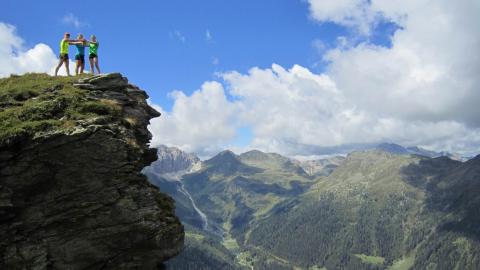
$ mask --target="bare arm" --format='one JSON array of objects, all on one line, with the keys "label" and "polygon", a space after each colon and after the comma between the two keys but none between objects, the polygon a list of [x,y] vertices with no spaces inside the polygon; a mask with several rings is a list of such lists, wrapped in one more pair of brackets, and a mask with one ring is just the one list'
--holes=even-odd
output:
[{"label": "bare arm", "polygon": [[75,39],[70,39],[66,41],[71,45],[78,44],[79,44],[79,41]]}]

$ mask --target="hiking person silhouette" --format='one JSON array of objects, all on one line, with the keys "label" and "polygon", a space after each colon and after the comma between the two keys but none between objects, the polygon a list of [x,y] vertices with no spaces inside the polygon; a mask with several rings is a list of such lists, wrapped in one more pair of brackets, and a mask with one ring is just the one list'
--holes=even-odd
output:
[{"label": "hiking person silhouette", "polygon": [[69,65],[69,57],[68,52],[69,54],[69,45],[71,45],[76,44],[77,40],[72,40],[70,39],[70,35],[67,31],[67,33],[65,33],[63,38],[60,43],[60,48],[59,63],[56,68],[55,71],[55,76],[57,76],[59,70],[62,65],[65,64],[67,75],[70,76]]}]

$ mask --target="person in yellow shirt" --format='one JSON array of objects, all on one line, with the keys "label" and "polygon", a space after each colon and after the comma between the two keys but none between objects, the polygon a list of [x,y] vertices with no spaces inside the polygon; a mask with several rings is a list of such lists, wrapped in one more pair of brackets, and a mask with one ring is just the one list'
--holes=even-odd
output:
[{"label": "person in yellow shirt", "polygon": [[69,67],[69,54],[68,56],[69,49],[69,45],[71,45],[78,44],[77,40],[72,40],[70,39],[70,35],[67,31],[67,33],[65,33],[63,38],[60,43],[60,48],[59,63],[55,70],[55,75],[56,77],[61,66],[65,63],[66,71],[67,71],[67,75],[70,76]]}]

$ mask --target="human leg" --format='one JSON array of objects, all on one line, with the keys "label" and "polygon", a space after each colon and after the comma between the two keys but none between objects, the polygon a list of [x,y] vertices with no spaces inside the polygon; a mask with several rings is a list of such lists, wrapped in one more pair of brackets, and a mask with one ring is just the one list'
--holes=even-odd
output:
[{"label": "human leg", "polygon": [[63,63],[64,62],[62,58],[60,58],[59,62],[55,70],[55,76],[59,75],[58,74],[58,72]]},{"label": "human leg", "polygon": [[95,65],[97,70],[100,75],[101,72],[99,66],[99,64],[98,57],[95,57],[94,60]]}]

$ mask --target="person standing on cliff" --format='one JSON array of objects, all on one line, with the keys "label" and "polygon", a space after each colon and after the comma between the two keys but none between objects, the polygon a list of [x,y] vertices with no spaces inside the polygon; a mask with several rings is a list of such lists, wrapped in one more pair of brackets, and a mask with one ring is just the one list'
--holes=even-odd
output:
[{"label": "person standing on cliff", "polygon": [[95,66],[99,75],[101,72],[99,67],[98,56],[98,51],[99,43],[97,40],[95,35],[91,35],[90,41],[88,41],[89,47],[89,60],[91,73],[94,74],[95,72]]},{"label": "person standing on cliff", "polygon": [[70,39],[70,35],[67,31],[67,33],[65,33],[63,38],[60,43],[60,48],[59,63],[56,68],[55,71],[55,75],[56,77],[61,66],[65,63],[66,71],[67,71],[67,75],[70,76],[69,67],[69,54],[68,56],[69,50],[69,45],[71,45],[76,44],[77,40],[72,40]]},{"label": "person standing on cliff", "polygon": [[76,75],[81,74],[83,74],[85,66],[85,47],[87,46],[87,42],[84,38],[83,34],[79,34],[77,37],[77,42],[75,42],[75,43],[77,50],[77,54],[75,55],[76,65]]}]

